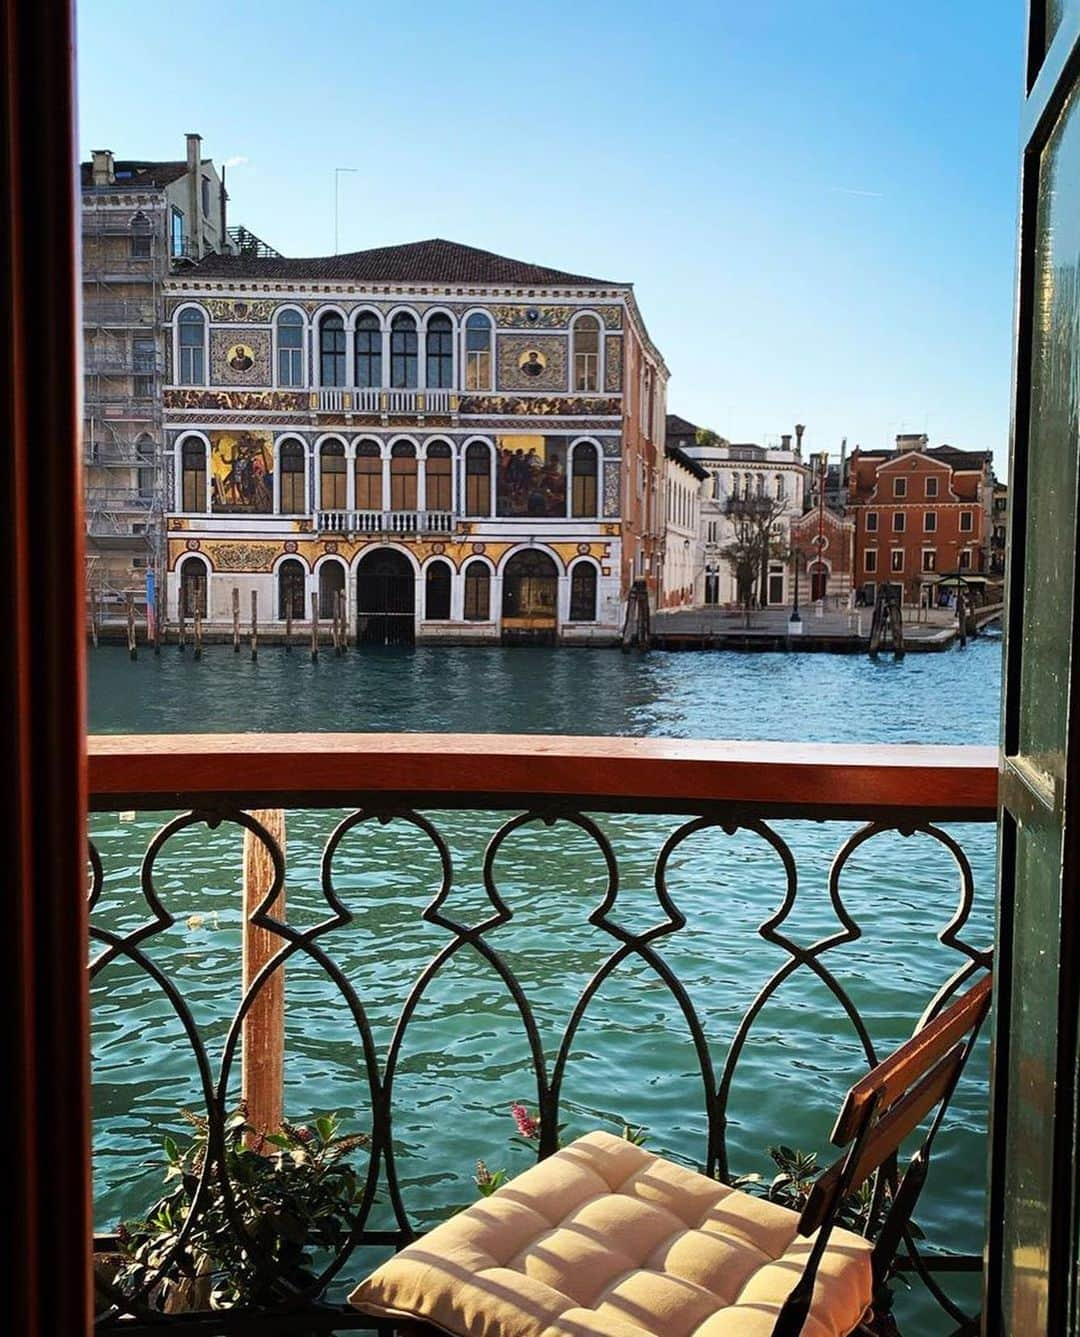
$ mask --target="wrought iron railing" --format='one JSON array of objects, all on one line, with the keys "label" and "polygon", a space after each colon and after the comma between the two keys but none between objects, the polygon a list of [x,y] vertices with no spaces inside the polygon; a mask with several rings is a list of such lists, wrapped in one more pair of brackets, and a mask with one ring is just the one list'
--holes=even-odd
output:
[{"label": "wrought iron railing", "polygon": [[[245,1026],[265,1025],[264,1005],[295,972],[335,1019],[363,1096],[370,1138],[351,1232],[301,1286],[285,1282],[251,1239],[247,1258],[275,1295],[270,1314],[161,1315],[151,1276],[133,1296],[102,1282],[98,1326],[140,1335],[172,1321],[198,1333],[321,1333],[373,1326],[340,1303],[341,1283],[367,1271],[374,1251],[407,1243],[428,1220],[413,1200],[447,1175],[438,1158],[439,1117],[427,1133],[422,1176],[400,1170],[416,1153],[418,1110],[399,1094],[418,1064],[406,1056],[436,994],[443,1009],[459,1007],[437,991],[469,962],[495,990],[463,1031],[482,1052],[491,1009],[500,996],[523,1037],[521,1062],[500,1088],[507,1100],[524,1096],[540,1113],[539,1155],[553,1151],[568,1107],[567,1085],[610,989],[629,1010],[631,1032],[666,998],[662,1051],[689,1069],[698,1104],[679,1115],[693,1135],[689,1158],[720,1178],[751,1167],[732,1163],[733,1100],[747,1081],[748,1051],[793,980],[805,980],[831,1008],[829,1069],[842,1087],[879,1057],[873,1027],[840,963],[881,906],[849,903],[851,868],[880,846],[868,876],[876,904],[896,896],[897,919],[886,918],[887,956],[897,979],[910,977],[914,964],[899,945],[902,918],[914,917],[944,965],[931,971],[921,1016],[903,1015],[896,1024],[910,1032],[990,964],[986,886],[978,928],[973,863],[950,823],[992,823],[996,800],[995,752],[988,748],[715,743],[648,739],[324,734],[91,738],[88,784],[95,813],[172,813],[149,837],[137,869],[127,846],[118,867],[91,845],[91,987],[107,1000],[110,971],[123,970],[123,999],[110,1009],[104,1041],[114,1048],[125,1025],[138,1054],[147,1003],[132,1001],[133,980],[162,1000],[190,1054],[199,1114],[207,1120],[210,1146],[192,1209],[161,1265],[178,1256],[216,1184],[234,1232],[247,1239],[223,1157],[226,1122],[237,1091]],[[265,884],[248,889],[242,934],[262,936],[264,950],[238,1000],[218,1029],[216,1061],[194,1006],[154,945],[176,922],[170,861],[196,849],[212,886],[224,876],[205,851],[226,830],[241,833],[263,865]],[[501,935],[558,874],[568,841],[589,852],[591,871],[574,878],[566,909],[599,946],[559,1021],[543,996],[558,968],[554,930],[544,933],[545,965],[537,974]],[[395,885],[381,905],[379,877],[357,880],[371,842],[387,831],[404,832],[395,863],[431,869],[430,895],[417,903],[414,927],[438,939],[426,958],[401,917],[385,984],[362,983],[343,942],[358,920],[378,925],[402,901]],[[741,905],[750,904],[750,936],[772,961],[756,980],[735,934],[736,911],[711,874],[690,898],[684,854],[701,838],[740,842]],[[681,979],[673,948],[719,926],[731,927],[708,978],[745,975],[747,996],[731,1015],[722,1060],[708,999]],[[978,1267],[978,1258],[945,1252],[954,1241],[931,1238],[924,1248],[911,1241],[909,1263],[954,1325],[966,1319],[937,1276]],[[273,814],[280,809],[309,824],[329,809],[318,858],[290,877]],[[952,863],[958,883],[947,899],[920,892],[920,859],[896,872],[894,843],[915,838]],[[821,898],[800,862],[798,833],[842,821]],[[459,900],[469,881],[453,824],[464,822],[487,842],[471,880],[472,913]],[[650,892],[629,878],[620,838],[647,839]],[[304,875],[319,886],[318,913],[294,913],[293,896]],[[529,831],[540,833],[514,879],[504,871],[507,852]],[[788,1142],[798,1143],[805,1109],[784,1108]],[[376,1042],[375,1011],[387,1017],[385,1045]],[[445,1071],[454,1054],[437,1050],[429,1060]],[[801,1051],[797,1065],[813,1070],[815,1055]],[[797,921],[816,894],[808,926]],[[605,1079],[616,1085],[628,1076],[613,1069]],[[279,900],[288,879],[289,909]]]}]

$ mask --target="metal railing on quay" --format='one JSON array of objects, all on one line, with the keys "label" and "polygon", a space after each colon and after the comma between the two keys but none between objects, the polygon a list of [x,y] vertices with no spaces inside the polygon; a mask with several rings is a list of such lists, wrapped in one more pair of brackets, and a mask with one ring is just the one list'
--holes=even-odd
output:
[{"label": "metal railing on quay", "polygon": [[[881,1057],[841,961],[876,909],[847,903],[845,876],[882,841],[920,838],[957,871],[957,889],[948,905],[921,906],[946,966],[905,1026],[915,1030],[990,964],[989,944],[977,942],[975,875],[961,838],[942,824],[992,823],[996,818],[997,752],[983,747],[863,746],[586,737],[324,733],[320,734],[94,736],[89,739],[89,793],[92,812],[169,814],[149,836],[137,869],[127,852],[118,870],[90,845],[91,982],[99,994],[114,963],[125,965],[125,999],[132,998],[132,971],[165,999],[189,1051],[209,1148],[190,1207],[157,1258],[127,1289],[100,1279],[98,1329],[146,1335],[174,1323],[185,1331],[326,1333],[375,1325],[322,1295],[363,1269],[357,1250],[402,1246],[419,1232],[398,1122],[419,1117],[399,1083],[409,1039],[442,971],[462,959],[484,968],[526,1036],[515,1096],[526,1086],[539,1113],[538,1155],[555,1150],[566,1111],[566,1080],[606,987],[641,988],[650,1012],[664,991],[671,1002],[665,1046],[699,1095],[700,1169],[726,1181],[732,1176],[730,1103],[746,1081],[747,1053],[784,987],[801,978],[827,1000],[849,1064],[870,1067]],[[269,1130],[282,1120],[286,982],[291,973],[333,995],[342,1044],[358,1059],[370,1120],[352,1215],[319,1263],[291,1276],[253,1238],[229,1179],[225,1144],[239,1080],[249,1124]],[[702,904],[720,909],[711,890],[695,901],[686,893],[679,862],[702,835],[721,842],[746,838],[774,870],[775,888],[762,888],[755,945],[775,959],[731,1022],[721,1062],[715,1016],[681,977],[672,948],[701,928]],[[179,981],[167,972],[154,940],[175,924],[162,868],[230,830],[243,837],[243,983],[212,1045]],[[544,874],[527,861],[510,876],[500,858],[521,832],[541,833],[544,854],[588,848],[598,870],[574,911],[599,944],[595,967],[556,1026],[526,959],[506,950],[500,934],[542,885]],[[416,925],[442,938],[403,978],[399,958],[390,995],[365,992],[339,939],[359,911],[349,907],[362,884],[365,917],[378,897],[378,880],[356,881],[370,836],[391,829],[399,834],[399,859],[434,870],[430,896],[416,903]],[[214,1201],[216,1229],[236,1233],[264,1300],[258,1314],[242,1307],[209,1315],[163,1313],[162,1274],[192,1266],[193,1240]],[[788,925],[807,879],[788,822],[846,824],[836,837],[826,879],[832,926],[808,942]],[[286,823],[296,810],[335,811],[319,841],[320,916],[286,907]],[[935,1238],[909,1242],[908,1267],[955,1324],[970,1318],[944,1287],[950,1273],[979,1269],[979,1260]],[[654,902],[645,924],[621,905],[625,852],[607,827],[621,820],[643,840]],[[484,902],[478,914],[462,915],[454,826],[464,812],[485,843],[474,886]],[[376,1045],[372,1015],[388,1011],[389,1048]],[[126,1012],[113,1007],[105,1035],[114,1049]],[[891,961],[902,976],[911,966],[890,942]],[[145,1004],[139,1003],[130,1024],[137,1043]]]}]

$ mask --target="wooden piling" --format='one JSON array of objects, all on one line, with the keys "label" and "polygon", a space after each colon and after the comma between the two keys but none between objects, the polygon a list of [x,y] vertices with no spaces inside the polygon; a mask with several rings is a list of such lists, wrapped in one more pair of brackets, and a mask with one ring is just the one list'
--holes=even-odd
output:
[{"label": "wooden piling", "polygon": [[292,616],[293,602],[292,589],[288,588],[286,592],[285,631],[285,647],[287,653],[291,653],[292,647]]},{"label": "wooden piling", "polygon": [[338,602],[340,647],[342,655],[348,650],[348,631],[347,614],[345,592],[340,590],[337,597]]},{"label": "wooden piling", "polygon": [[94,649],[98,647],[99,640],[98,631],[98,618],[96,594],[92,586],[89,592],[89,618],[91,639]]},{"label": "wooden piling", "polygon": [[[249,1123],[260,1132],[277,1132],[284,1116],[283,1080],[284,1076],[285,966],[280,967],[265,981],[243,1022],[241,1089]],[[243,885],[243,986],[246,991],[266,963],[284,943],[276,935],[251,923],[251,919],[273,884],[274,864],[263,842],[245,830]],[[250,813],[278,844],[284,857],[286,846],[285,813],[280,810],[258,810]],[[274,918],[285,920],[284,886],[270,908]]]},{"label": "wooden piling", "polygon": [[317,593],[311,593],[311,662],[317,662],[319,651],[319,599]]},{"label": "wooden piling", "polygon": [[185,648],[185,597],[184,590],[181,589],[178,602],[178,647],[180,652],[183,653]]},{"label": "wooden piling", "polygon": [[257,659],[257,590],[251,590],[251,658],[253,662]]},{"label": "wooden piling", "polygon": [[201,605],[197,605],[193,619],[194,659],[201,660],[202,656],[202,620]]},{"label": "wooden piling", "polygon": [[162,601],[155,593],[154,610],[153,654],[158,657],[160,654],[162,639],[162,632],[163,614]]},{"label": "wooden piling", "polygon": [[127,641],[130,659],[134,661],[137,657],[137,643],[135,623],[135,614],[134,603],[129,599],[127,605]]},{"label": "wooden piling", "polygon": [[238,587],[234,587],[232,593],[233,637],[233,647],[234,653],[239,653],[240,649],[240,600]]}]

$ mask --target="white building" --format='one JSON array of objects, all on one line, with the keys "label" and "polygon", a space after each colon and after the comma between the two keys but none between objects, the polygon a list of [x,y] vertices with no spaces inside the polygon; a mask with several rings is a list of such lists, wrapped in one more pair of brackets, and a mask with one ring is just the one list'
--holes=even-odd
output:
[{"label": "white building", "polygon": [[[667,415],[667,445],[684,452],[708,473],[708,482],[700,506],[702,564],[695,604],[733,606],[739,604],[736,576],[731,563],[723,554],[736,537],[731,511],[742,500],[776,501],[774,524],[779,552],[787,553],[791,520],[803,515],[807,470],[802,458],[801,428],[797,428],[795,444],[790,434],[782,435],[779,449],[750,443],[733,443],[706,433],[678,415]],[[790,557],[777,556],[769,561],[764,589],[756,593],[762,605],[780,607],[790,603],[793,595],[793,569]]]},{"label": "white building", "polygon": [[703,568],[703,552],[701,528],[701,503],[712,478],[704,467],[678,447],[668,444],[665,449],[664,494],[664,513],[665,521],[658,596],[660,609],[694,605],[698,600]]}]

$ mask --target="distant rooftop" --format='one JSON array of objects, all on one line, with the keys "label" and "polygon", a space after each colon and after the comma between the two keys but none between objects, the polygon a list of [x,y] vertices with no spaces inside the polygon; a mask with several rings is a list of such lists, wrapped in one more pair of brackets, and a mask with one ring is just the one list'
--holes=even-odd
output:
[{"label": "distant rooftop", "polygon": [[190,272],[210,278],[245,278],[275,280],[326,280],[366,282],[443,283],[525,286],[571,285],[603,287],[631,285],[566,272],[503,256],[450,241],[435,239],[332,256],[296,258],[209,255]]}]

